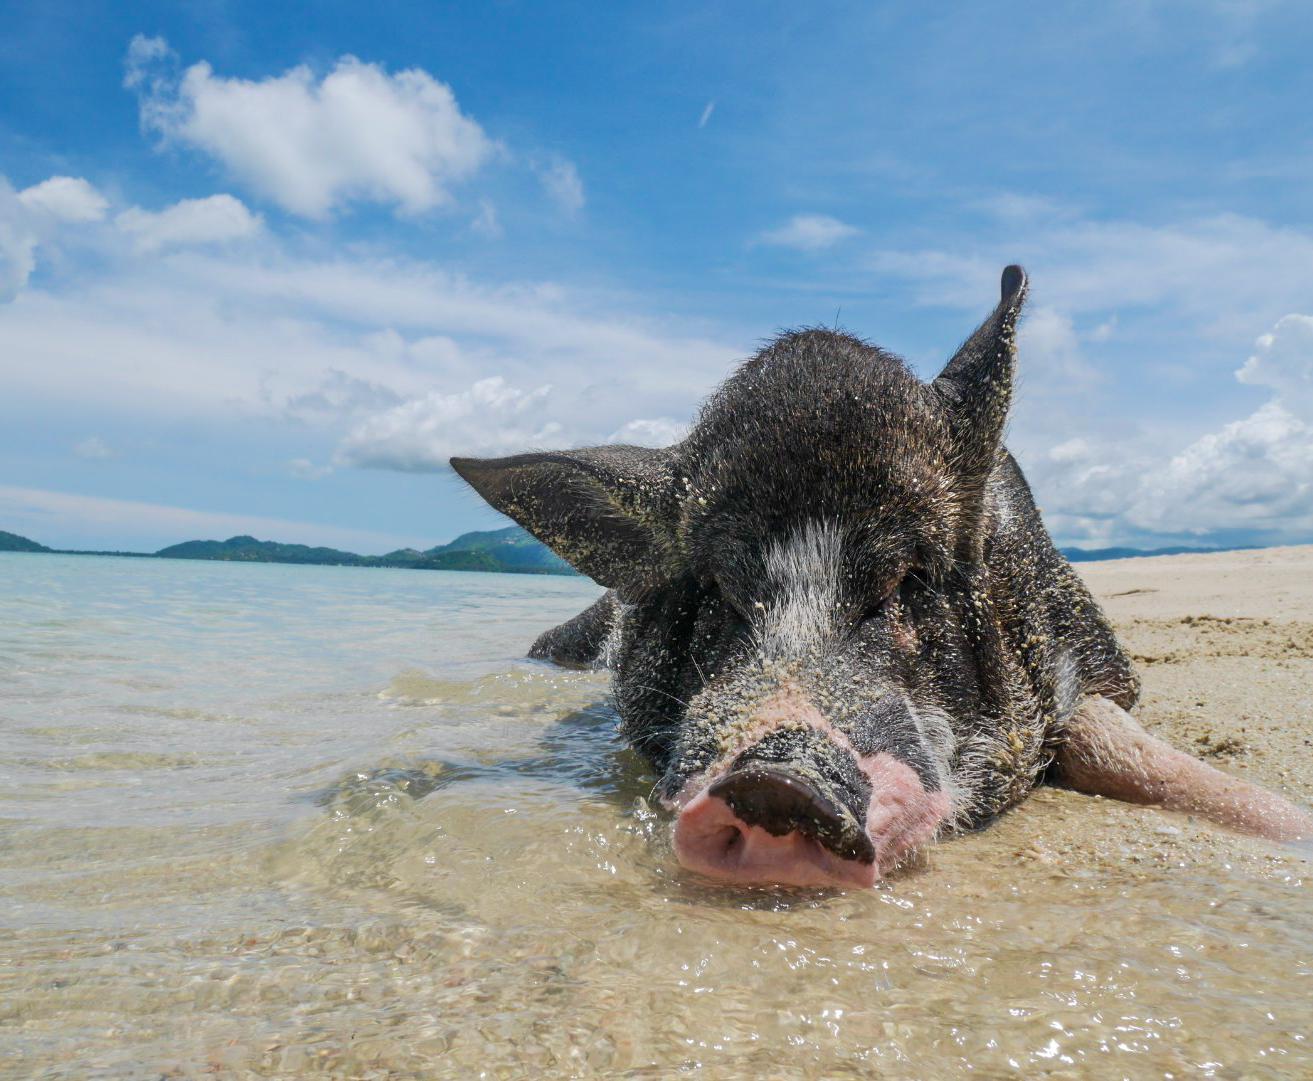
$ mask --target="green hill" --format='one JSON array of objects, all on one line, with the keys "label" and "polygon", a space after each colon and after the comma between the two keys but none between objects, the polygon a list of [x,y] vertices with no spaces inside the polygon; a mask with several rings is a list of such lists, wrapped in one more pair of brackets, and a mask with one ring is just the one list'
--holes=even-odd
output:
[{"label": "green hill", "polygon": [[205,540],[189,541],[166,547],[153,554],[161,558],[343,565],[357,565],[367,562],[367,558],[352,553],[325,547],[316,547],[259,540],[248,535],[238,535],[223,541]]},{"label": "green hill", "polygon": [[1172,546],[1148,550],[1128,547],[1115,547],[1095,549],[1067,548],[1061,549],[1062,554],[1071,562],[1101,561],[1143,557],[1164,556],[1187,554],[1205,554],[1222,551],[1249,550],[1253,546],[1243,546],[1236,548],[1215,548],[1184,546]]},{"label": "green hill", "polygon": [[27,552],[52,552],[49,548],[22,536],[0,530],[0,551]]},{"label": "green hill", "polygon": [[446,569],[493,569],[522,573],[576,574],[565,561],[517,525],[499,530],[470,532],[461,535],[451,542],[425,551],[411,566]]},{"label": "green hill", "polygon": [[265,541],[243,534],[223,541],[211,540],[189,541],[167,547],[153,554],[162,558],[255,562],[400,567],[407,568],[522,573],[575,574],[570,566],[519,527],[513,526],[502,530],[473,532],[462,535],[451,542],[425,551],[402,549],[380,556],[364,556],[336,549]]}]

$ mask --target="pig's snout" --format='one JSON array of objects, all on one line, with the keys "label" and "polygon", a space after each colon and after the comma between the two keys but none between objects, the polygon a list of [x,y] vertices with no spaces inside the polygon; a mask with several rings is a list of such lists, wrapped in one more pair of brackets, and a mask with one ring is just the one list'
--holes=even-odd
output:
[{"label": "pig's snout", "polygon": [[675,829],[675,855],[686,868],[729,883],[772,885],[869,887],[894,868],[911,850],[932,839],[951,816],[951,799],[945,791],[928,789],[912,767],[886,751],[870,755],[852,755],[851,762],[863,779],[858,792],[851,785],[832,787],[808,779],[825,775],[815,768],[794,768],[789,762],[747,754],[681,806]]},{"label": "pig's snout", "polygon": [[870,887],[879,878],[875,849],[865,825],[802,778],[780,767],[756,765],[728,772],[693,799],[681,812],[674,833],[676,855],[684,867],[726,882],[749,884]]},{"label": "pig's snout", "polygon": [[[675,854],[684,867],[722,881],[739,884],[868,887],[893,868],[910,850],[931,839],[950,815],[951,800],[930,775],[911,766],[916,748],[909,744],[900,755],[884,748],[864,753],[845,733],[835,728],[797,688],[786,687],[751,712],[747,739],[692,777],[679,777],[681,786],[667,804],[678,811],[674,837]],[[880,714],[888,745],[909,732],[910,717]]]}]

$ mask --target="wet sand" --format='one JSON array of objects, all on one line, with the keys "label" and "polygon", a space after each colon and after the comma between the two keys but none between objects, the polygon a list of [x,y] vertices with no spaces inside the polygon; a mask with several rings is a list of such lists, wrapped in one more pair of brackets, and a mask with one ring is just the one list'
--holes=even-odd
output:
[{"label": "wet sand", "polygon": [[[938,845],[878,889],[845,893],[716,889],[681,871],[669,853],[669,822],[646,804],[654,778],[616,736],[603,676],[556,671],[520,658],[536,631],[579,610],[597,591],[584,582],[499,576],[12,556],[0,566],[0,1062],[4,1078],[471,1078],[475,1077],[1298,1078],[1313,1076],[1313,869],[1301,851],[1233,835],[1183,816],[1045,789],[987,830]],[[1082,565],[1144,673],[1144,724],[1221,766],[1307,802],[1313,797],[1313,548]]]}]

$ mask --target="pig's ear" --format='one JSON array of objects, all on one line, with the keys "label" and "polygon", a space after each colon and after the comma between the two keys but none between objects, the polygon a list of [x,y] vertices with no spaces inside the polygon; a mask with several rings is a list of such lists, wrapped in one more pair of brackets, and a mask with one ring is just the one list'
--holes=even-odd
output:
[{"label": "pig's ear", "polygon": [[451,458],[451,467],[493,507],[513,519],[578,570],[606,587],[626,593],[658,578],[668,569],[673,551],[671,528],[678,515],[670,451],[618,445],[559,452],[530,453],[495,459]]},{"label": "pig's ear", "polygon": [[990,316],[961,347],[934,382],[934,386],[949,407],[960,441],[964,466],[986,472],[991,466],[1010,408],[1016,355],[1015,343],[1017,323],[1027,290],[1027,275],[1019,265],[1009,265],[1002,273],[1000,302]]}]

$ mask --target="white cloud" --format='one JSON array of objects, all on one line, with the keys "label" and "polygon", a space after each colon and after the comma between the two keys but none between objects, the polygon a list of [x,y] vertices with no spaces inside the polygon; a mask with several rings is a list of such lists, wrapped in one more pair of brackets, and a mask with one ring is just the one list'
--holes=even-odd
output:
[{"label": "white cloud", "polygon": [[189,255],[173,260],[170,284],[185,285],[193,296],[223,296],[228,307],[278,312],[313,326],[347,324],[374,332],[385,328],[396,333],[363,341],[376,365],[343,368],[364,379],[381,365],[405,381],[379,380],[401,391],[441,369],[450,385],[467,386],[491,371],[502,371],[514,385],[606,387],[606,406],[597,410],[600,425],[617,400],[632,403],[635,394],[690,401],[724,374],[737,349],[690,336],[675,336],[624,314],[617,299],[594,291],[581,296],[553,282],[480,285],[431,263],[347,258],[324,262],[268,259],[258,260]]},{"label": "white cloud", "polygon": [[156,213],[132,207],[115,218],[118,228],[131,237],[136,251],[143,253],[153,253],[165,249],[218,243],[249,238],[258,234],[262,226],[260,218],[250,212],[242,202],[227,193],[204,198],[183,200]]},{"label": "white cloud", "polygon": [[625,444],[657,448],[669,446],[681,441],[687,434],[689,426],[686,422],[681,422],[668,417],[646,419],[636,419],[630,421],[606,437],[605,442]]},{"label": "white cloud", "polygon": [[98,436],[92,435],[80,441],[73,446],[73,453],[79,458],[90,461],[97,461],[110,459],[114,456],[113,452],[107,444]]},{"label": "white cloud", "polygon": [[1313,290],[1313,235],[1240,215],[1228,214],[1158,226],[1118,220],[1096,221],[1037,211],[1033,217],[1002,216],[998,239],[963,249],[879,250],[870,257],[871,270],[920,284],[915,299],[924,304],[979,310],[982,298],[996,294],[1000,268],[1011,261],[1025,263],[1036,299],[1072,317],[1151,311],[1161,316],[1183,317],[1202,333],[1242,337],[1252,333],[1254,316],[1273,319],[1305,302]]},{"label": "white cloud", "polygon": [[0,176],[0,303],[9,300],[25,286],[35,268],[35,254],[39,238],[33,224],[31,212],[4,179]]},{"label": "white cloud", "polygon": [[125,73],[123,85],[132,90],[147,86],[153,90],[161,85],[167,78],[166,67],[177,59],[164,38],[136,34],[130,42],[125,59]]},{"label": "white cloud", "polygon": [[190,539],[220,539],[243,534],[284,542],[328,545],[362,553],[383,552],[396,548],[399,542],[419,546],[419,539],[270,517],[204,511],[154,503],[105,498],[41,489],[0,485],[0,519],[11,530],[53,547],[106,547],[106,538],[115,538],[114,545],[132,545],[149,550]]},{"label": "white cloud", "polygon": [[406,213],[422,213],[450,201],[450,186],[475,174],[497,148],[480,126],[461,111],[450,87],[417,68],[391,74],[381,67],[344,55],[322,79],[303,65],[262,81],[217,76],[206,61],[194,64],[177,77],[173,72],[174,56],[162,40],[137,37],[129,46],[125,84],[139,93],[142,125],[170,142],[192,147],[220,161],[235,177],[289,211],[309,218],[324,219],[335,209],[356,201],[394,204]]},{"label": "white cloud", "polygon": [[318,465],[309,459],[305,458],[298,458],[290,460],[287,464],[288,474],[296,479],[307,480],[318,480],[333,473],[333,467],[326,465]]},{"label": "white cloud", "polygon": [[549,384],[525,392],[498,376],[479,380],[468,389],[450,394],[433,392],[370,417],[355,427],[341,443],[335,459],[339,464],[413,472],[444,470],[451,455],[498,455],[570,442],[562,425],[549,415]]},{"label": "white cloud", "polygon": [[1058,463],[1078,462],[1087,460],[1092,452],[1089,441],[1081,437],[1076,437],[1063,442],[1051,448],[1048,455],[1051,460]]},{"label": "white cloud", "polygon": [[[1237,215],[1220,215],[1155,226],[1122,220],[1096,221],[1038,199],[994,199],[985,207],[994,220],[975,233],[983,239],[951,249],[877,251],[869,268],[911,283],[914,303],[979,311],[996,292],[1000,267],[1020,260],[1031,274],[1033,306],[1022,325],[1017,410],[1007,438],[1026,470],[1052,530],[1060,539],[1144,544],[1203,537],[1216,543],[1252,540],[1308,540],[1313,530],[1301,477],[1313,411],[1313,322],[1298,314],[1313,293],[1313,234]],[[1236,376],[1244,384],[1273,392],[1267,406],[1227,410],[1226,373],[1258,327],[1275,325]],[[1205,411],[1214,418],[1208,425],[1194,419]]]},{"label": "white cloud", "polygon": [[1104,342],[1113,338],[1117,331],[1118,317],[1114,312],[1109,318],[1100,323],[1090,332],[1090,340],[1097,342]]},{"label": "white cloud", "polygon": [[[433,467],[447,453],[490,453],[493,446],[511,452],[534,444],[599,443],[634,417],[636,401],[650,417],[689,416],[701,395],[726,372],[738,349],[689,336],[677,337],[623,314],[616,298],[592,294],[583,298],[549,282],[482,287],[427,263],[342,258],[328,263],[280,256],[274,239],[258,248],[164,253],[157,259],[120,261],[65,294],[53,289],[28,290],[0,312],[0,375],[10,407],[62,413],[92,408],[105,426],[199,423],[228,426],[251,421],[304,429],[306,452],[281,455],[316,459],[320,447],[356,435],[344,452],[353,460],[408,469]],[[527,393],[548,383],[556,387],[550,399],[505,425],[506,403],[482,420],[452,423],[440,448],[425,422],[446,396],[458,398],[490,373],[500,373],[507,386]]]},{"label": "white cloud", "polygon": [[1278,321],[1272,332],[1263,335],[1257,340],[1255,352],[1236,373],[1236,378],[1243,383],[1270,388],[1285,400],[1293,402],[1308,415],[1313,415],[1313,316],[1290,314]]},{"label": "white cloud", "polygon": [[1134,525],[1158,533],[1186,532],[1201,535],[1228,530],[1306,537],[1313,529],[1313,428],[1275,399],[1244,419],[1227,424],[1218,432],[1205,434],[1143,480],[1127,510],[1127,519]]},{"label": "white cloud", "polygon": [[22,191],[18,197],[28,208],[44,213],[59,221],[73,223],[88,223],[102,220],[108,208],[108,200],[92,185],[84,179],[64,176],[54,176]]},{"label": "white cloud", "polygon": [[833,217],[817,214],[796,215],[781,227],[763,233],[760,238],[762,243],[791,248],[802,251],[819,251],[833,246],[841,241],[857,234],[860,230]]},{"label": "white cloud", "polygon": [[1054,447],[1034,472],[1045,488],[1051,526],[1088,539],[1124,539],[1131,530],[1148,537],[1234,537],[1264,541],[1307,541],[1313,534],[1313,335],[1313,316],[1287,315],[1257,341],[1255,354],[1235,373],[1241,381],[1270,388],[1276,393],[1253,413],[1197,437],[1168,457],[1141,446],[1126,447],[1110,440],[1076,437]]},{"label": "white cloud", "polygon": [[1074,390],[1097,381],[1097,374],[1084,357],[1079,338],[1072,320],[1068,315],[1051,307],[1039,306],[1028,311],[1020,329],[1018,347],[1028,362],[1019,376],[1030,386],[1041,385],[1068,395]]},{"label": "white cloud", "polygon": [[712,116],[716,106],[716,102],[713,100],[707,102],[700,115],[697,125],[699,129],[705,128]]},{"label": "white cloud", "polygon": [[[293,419],[314,422],[354,418],[395,407],[403,400],[397,392],[379,383],[351,375],[341,369],[331,368],[324,372],[313,389],[287,396],[283,404],[284,415]],[[394,331],[368,337],[367,346],[377,355],[401,356],[393,351],[393,337],[401,341],[401,351],[405,351],[405,342]]]},{"label": "white cloud", "polygon": [[546,192],[553,201],[564,213],[572,215],[581,210],[585,202],[583,183],[574,164],[562,157],[554,157],[549,160],[536,165],[535,169]]},{"label": "white cloud", "polygon": [[488,238],[494,239],[503,235],[503,231],[495,205],[489,199],[480,199],[479,204],[479,211],[472,221],[471,226],[473,231]]},{"label": "white cloud", "polygon": [[26,285],[37,265],[36,255],[39,247],[50,242],[62,225],[92,223],[102,218],[108,203],[93,186],[82,178],[54,177],[16,193],[5,177],[0,176],[0,304],[10,300]]},{"label": "white cloud", "polygon": [[[0,312],[0,375],[9,408],[69,416],[92,410],[103,433],[184,425],[281,427],[279,460],[292,474],[313,477],[326,447],[338,446],[338,463],[404,470],[444,469],[449,455],[508,453],[536,446],[600,443],[612,436],[656,445],[676,439],[673,417],[686,417],[741,350],[688,335],[676,337],[657,324],[624,314],[624,299],[592,290],[581,296],[551,281],[481,285],[429,263],[342,255],[329,261],[292,257],[277,236],[266,233],[261,245],[163,250],[153,259],[129,258],[122,243],[97,250],[102,268],[25,291]],[[282,450],[288,438],[301,440],[302,449]],[[633,423],[638,402],[648,420]],[[116,225],[105,235],[122,237]]]},{"label": "white cloud", "polygon": [[448,459],[455,455],[497,456],[537,449],[553,449],[601,443],[618,443],[654,447],[670,446],[684,437],[688,426],[667,417],[631,420],[607,434],[588,420],[586,404],[545,384],[529,391],[516,388],[500,376],[481,379],[465,390],[450,394],[433,392],[368,417],[354,427],[340,444],[334,460],[339,465],[388,469],[410,472],[430,472],[446,470]]}]

